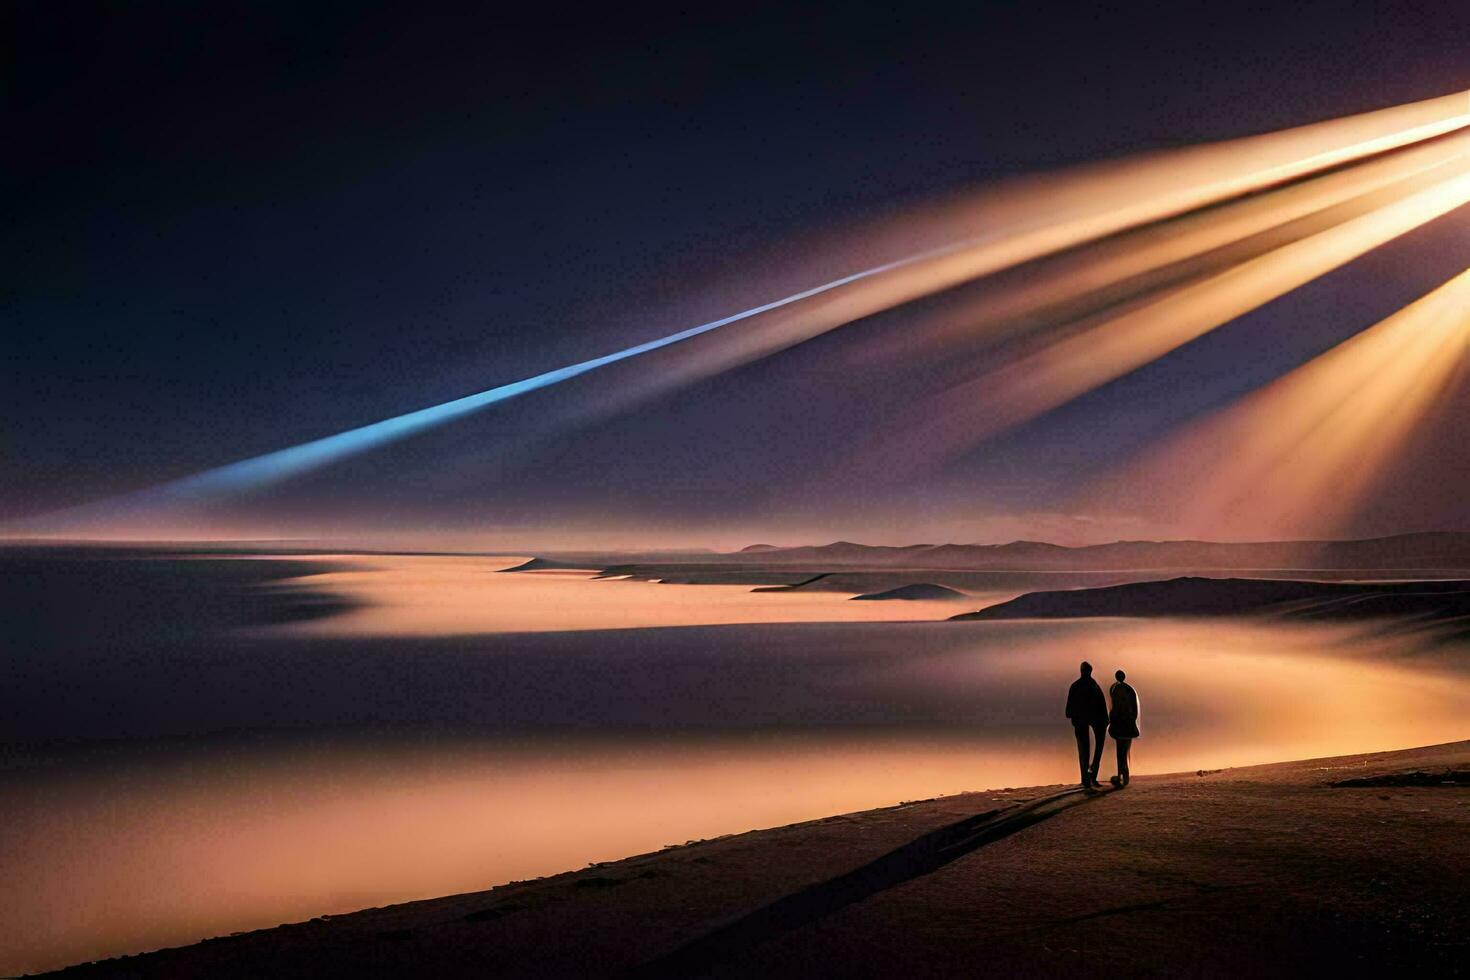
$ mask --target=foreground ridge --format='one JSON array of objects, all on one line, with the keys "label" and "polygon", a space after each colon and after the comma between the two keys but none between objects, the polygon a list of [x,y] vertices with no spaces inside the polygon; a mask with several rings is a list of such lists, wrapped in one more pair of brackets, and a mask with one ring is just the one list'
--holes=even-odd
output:
[{"label": "foreground ridge", "polygon": [[1058,974],[1105,976],[1128,970],[1268,975],[1410,969],[1450,973],[1470,950],[1470,916],[1456,869],[1470,867],[1470,788],[1453,775],[1470,769],[1470,742],[1228,770],[1136,777],[1128,790],[1090,797],[1057,788],[970,793],[684,845],[537,881],[329,918],[64,970],[66,977],[538,976],[697,975],[728,976]]}]

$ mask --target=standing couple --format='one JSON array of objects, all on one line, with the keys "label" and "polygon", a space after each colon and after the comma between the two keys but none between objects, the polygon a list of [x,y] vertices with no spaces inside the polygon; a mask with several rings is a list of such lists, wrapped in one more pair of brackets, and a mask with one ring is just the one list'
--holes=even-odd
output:
[{"label": "standing couple", "polygon": [[[1106,734],[1111,734],[1116,744],[1118,773],[1109,780],[1113,786],[1121,787],[1129,784],[1129,757],[1132,740],[1138,737],[1139,700],[1136,691],[1125,682],[1125,672],[1120,669],[1115,672],[1116,682],[1110,688],[1111,711],[1098,684],[1092,677],[1092,666],[1085,661],[1080,664],[1080,677],[1070,686],[1066,708],[1066,717],[1072,721],[1078,749],[1082,788],[1089,789],[1099,787],[1097,779]],[[1089,730],[1096,746],[1089,763]]]}]

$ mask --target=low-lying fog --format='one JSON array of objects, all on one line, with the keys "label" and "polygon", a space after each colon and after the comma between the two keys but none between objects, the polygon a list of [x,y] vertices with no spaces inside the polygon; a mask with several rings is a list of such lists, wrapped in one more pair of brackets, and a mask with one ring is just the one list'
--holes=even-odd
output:
[{"label": "low-lying fog", "polygon": [[76,555],[5,557],[15,587],[4,604],[16,627],[8,644],[0,780],[0,973],[32,970],[368,906],[481,888],[695,839],[961,791],[1075,780],[1073,737],[1061,709],[1079,659],[1091,660],[1103,682],[1121,666],[1142,695],[1143,737],[1134,746],[1134,772],[1190,771],[1464,739],[1470,678],[1464,646],[1381,625],[1148,620],[968,623],[871,621],[941,619],[984,602],[850,602],[844,593],[751,593],[748,587],[593,581],[587,573],[494,574],[510,560],[381,556],[268,560]]}]

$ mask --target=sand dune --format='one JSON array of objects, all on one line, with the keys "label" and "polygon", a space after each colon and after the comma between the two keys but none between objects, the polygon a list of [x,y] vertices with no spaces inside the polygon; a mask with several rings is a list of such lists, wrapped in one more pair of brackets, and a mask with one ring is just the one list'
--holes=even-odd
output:
[{"label": "sand dune", "polygon": [[1137,778],[1127,790],[1090,794],[1057,786],[966,794],[690,844],[544,879],[474,893],[338,916],[67,970],[63,975],[88,977],[563,976],[898,976],[1203,974],[1265,976],[1455,973],[1470,950],[1470,908],[1464,904],[1463,876],[1446,870],[1470,867],[1470,790],[1452,781],[1405,785],[1395,774],[1463,771],[1470,762],[1470,741],[1435,747],[1229,770]]}]

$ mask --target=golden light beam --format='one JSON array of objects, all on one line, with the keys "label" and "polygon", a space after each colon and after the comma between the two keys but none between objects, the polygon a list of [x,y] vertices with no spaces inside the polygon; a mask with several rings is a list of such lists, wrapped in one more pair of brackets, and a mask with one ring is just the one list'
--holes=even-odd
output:
[{"label": "golden light beam", "polygon": [[1115,316],[1106,316],[1050,344],[952,388],[918,409],[931,426],[922,450],[936,462],[955,456],[982,440],[1037,417],[1131,371],[1417,227],[1470,201],[1470,177],[1463,164],[1456,175],[1400,200],[1207,277],[1134,304]]},{"label": "golden light beam", "polygon": [[[611,396],[610,410],[775,353],[852,322],[1015,267],[1129,231],[1362,160],[1365,169],[1352,176],[1343,175],[1277,200],[1284,216],[1273,219],[1261,204],[1232,210],[1225,220],[1211,219],[1215,231],[1164,249],[1177,256],[1185,248],[1200,250],[1352,196],[1465,153],[1465,143],[1429,144],[1438,137],[1470,130],[1470,90],[1436,98],[1269,133],[1153,153],[1010,180],[959,201],[949,201],[900,219],[887,236],[901,239],[925,257],[900,262],[892,272],[860,279],[795,305],[781,307],[701,343],[670,352],[661,371]],[[1157,254],[1126,261],[1118,268],[1096,274],[1112,280],[1155,267],[1168,256]],[[1423,143],[1416,154],[1376,162],[1367,158]]]},{"label": "golden light beam", "polygon": [[[1373,158],[1470,128],[1470,91],[1281,131],[1076,168],[1061,173],[1008,182],[961,203],[953,202],[905,221],[908,246],[886,261],[856,263],[857,270],[702,323],[433,405],[215,467],[131,494],[25,520],[27,529],[116,521],[119,514],[187,507],[265,487],[450,422],[517,397],[659,352],[658,368],[627,377],[594,400],[570,400],[560,411],[565,420],[614,413],[636,402],[769,355],[884,310],[1098,240],[1359,161],[1371,171]],[[894,243],[872,233],[850,247],[852,254],[888,250]],[[1116,340],[1103,336],[1101,363],[1122,361]],[[1064,388],[1067,381],[1049,378],[1052,389]],[[1147,338],[1130,341],[1132,347],[1148,347]]]},{"label": "golden light beam", "polygon": [[1455,134],[1161,222],[1146,225],[1032,264],[1023,272],[991,280],[979,294],[912,317],[903,332],[857,351],[859,358],[884,362],[933,350],[950,357],[957,343],[998,342],[1030,328],[1081,317],[1133,296],[1181,282],[1201,272],[1227,267],[1381,205],[1394,188],[1412,189],[1413,180],[1455,164],[1470,155],[1470,129]]},{"label": "golden light beam", "polygon": [[1470,368],[1470,273],[1469,269],[1398,312],[1213,415],[1188,426],[1092,486],[1079,497],[1082,504],[1138,500],[1156,519],[1189,534],[1218,537],[1330,534],[1342,528],[1389,471],[1405,445]]}]

